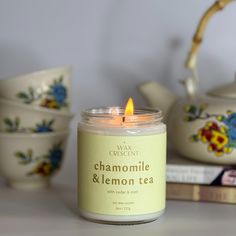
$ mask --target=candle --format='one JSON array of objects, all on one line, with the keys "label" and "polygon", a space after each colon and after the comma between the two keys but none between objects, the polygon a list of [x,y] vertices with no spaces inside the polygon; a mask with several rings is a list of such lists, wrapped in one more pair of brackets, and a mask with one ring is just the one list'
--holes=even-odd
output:
[{"label": "candle", "polygon": [[162,122],[162,114],[160,110],[147,109],[134,109],[133,102],[130,98],[125,109],[118,107],[111,107],[90,109],[83,112],[81,121],[78,128],[78,205],[80,213],[83,217],[96,222],[119,224],[131,224],[148,222],[156,219],[163,214],[165,207],[165,175],[166,153],[166,126]]}]

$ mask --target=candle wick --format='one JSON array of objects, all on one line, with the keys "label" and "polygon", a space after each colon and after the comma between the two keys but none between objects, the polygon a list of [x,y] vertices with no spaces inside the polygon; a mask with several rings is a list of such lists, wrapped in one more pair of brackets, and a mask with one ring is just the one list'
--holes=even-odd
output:
[{"label": "candle wick", "polygon": [[125,116],[122,117],[122,121],[124,124],[125,120]]}]

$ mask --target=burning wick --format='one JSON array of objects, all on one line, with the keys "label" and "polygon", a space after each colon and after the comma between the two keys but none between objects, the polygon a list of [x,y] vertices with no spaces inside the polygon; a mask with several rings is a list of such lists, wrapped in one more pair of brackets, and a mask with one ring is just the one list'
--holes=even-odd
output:
[{"label": "burning wick", "polygon": [[132,116],[134,113],[134,106],[133,99],[131,98],[129,98],[125,108],[124,117],[123,115],[122,121],[125,122],[126,118],[126,116]]}]

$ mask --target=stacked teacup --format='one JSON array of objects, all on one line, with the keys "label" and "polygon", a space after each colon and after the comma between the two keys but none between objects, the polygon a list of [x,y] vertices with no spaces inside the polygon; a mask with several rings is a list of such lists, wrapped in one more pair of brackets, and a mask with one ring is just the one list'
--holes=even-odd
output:
[{"label": "stacked teacup", "polygon": [[6,79],[0,80],[0,174],[12,188],[29,189],[37,189],[47,186],[52,176],[58,171],[61,166],[66,147],[67,139],[69,132],[68,128],[73,115],[70,111],[71,97],[71,89],[70,85],[71,69],[68,67],[57,68],[14,77]]}]

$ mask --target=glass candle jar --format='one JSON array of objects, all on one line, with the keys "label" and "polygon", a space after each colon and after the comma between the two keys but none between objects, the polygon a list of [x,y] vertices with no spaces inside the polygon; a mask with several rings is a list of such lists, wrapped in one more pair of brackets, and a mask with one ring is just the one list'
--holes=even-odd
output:
[{"label": "glass candle jar", "polygon": [[165,208],[166,162],[166,126],[162,122],[162,114],[160,110],[146,109],[139,109],[135,110],[133,115],[125,116],[123,107],[108,107],[106,108],[97,108],[88,110],[82,113],[82,120],[79,125],[78,130],[78,206],[81,215],[90,220],[103,223],[120,224],[130,224],[143,223],[155,220],[163,214]]}]

